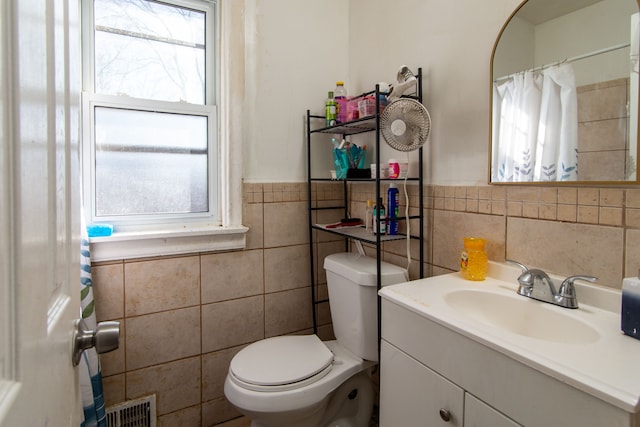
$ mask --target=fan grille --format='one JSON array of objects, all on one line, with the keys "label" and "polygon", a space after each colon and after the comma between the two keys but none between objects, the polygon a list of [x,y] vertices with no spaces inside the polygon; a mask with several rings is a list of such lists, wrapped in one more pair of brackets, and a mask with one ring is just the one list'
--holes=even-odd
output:
[{"label": "fan grille", "polygon": [[412,151],[422,146],[427,140],[429,136],[431,128],[431,120],[428,112],[424,106],[419,102],[410,98],[403,98],[393,102],[386,107],[381,116],[381,133],[388,144],[393,148],[399,151]]}]

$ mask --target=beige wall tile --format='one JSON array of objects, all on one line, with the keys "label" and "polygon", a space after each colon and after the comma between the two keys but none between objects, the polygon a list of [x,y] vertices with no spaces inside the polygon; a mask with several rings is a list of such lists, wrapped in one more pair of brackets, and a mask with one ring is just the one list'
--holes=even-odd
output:
[{"label": "beige wall tile", "polygon": [[103,376],[102,381],[103,391],[105,402],[105,406],[108,407],[124,401],[126,400],[125,385],[125,374],[120,374],[116,375],[108,376]]},{"label": "beige wall tile", "polygon": [[578,205],[586,205],[597,206],[599,203],[600,194],[599,196],[599,189],[595,188],[578,188]]},{"label": "beige wall tile", "polygon": [[599,210],[597,206],[593,206],[577,205],[577,222],[582,223],[593,224],[597,224],[599,221]]},{"label": "beige wall tile", "polygon": [[243,206],[243,224],[249,228],[249,230],[246,235],[246,250],[255,249],[263,247],[264,227],[264,218],[263,211],[264,205],[261,203],[249,204],[245,203]]},{"label": "beige wall tile", "polygon": [[433,238],[433,265],[446,268],[455,271],[459,270],[460,253],[463,246],[462,238],[466,236],[483,237],[487,239],[486,249],[490,260],[504,260],[505,242],[505,218],[492,215],[483,215],[443,211],[435,211],[434,215]]},{"label": "beige wall tile", "polygon": [[626,116],[626,84],[602,87],[592,87],[591,90],[583,91],[579,94],[578,111],[578,118],[579,122],[583,122],[601,120]]},{"label": "beige wall tile", "polygon": [[599,224],[605,225],[622,226],[622,217],[623,209],[620,207],[600,207],[599,214]]},{"label": "beige wall tile", "polygon": [[291,202],[287,203],[268,203],[264,205],[264,243],[265,247],[273,247],[295,245],[308,243],[308,204],[305,202]]},{"label": "beige wall tile", "polygon": [[124,263],[112,264],[92,266],[91,271],[92,273],[93,291],[97,321],[112,320],[124,317]]},{"label": "beige wall tile", "polygon": [[577,205],[559,204],[557,207],[557,221],[574,222],[577,220]]},{"label": "beige wall tile", "polygon": [[310,279],[309,244],[305,245],[291,246],[277,248],[265,249],[264,257],[265,261],[265,291],[266,293],[310,286]]},{"label": "beige wall tile", "polygon": [[[212,426],[242,416],[225,398],[219,398],[213,400],[204,402],[202,405],[202,410],[203,426]],[[246,427],[241,425],[235,427]]]},{"label": "beige wall tile", "polygon": [[556,204],[558,201],[558,189],[556,188],[543,187],[539,189],[539,201],[543,203],[552,204]]},{"label": "beige wall tile", "polygon": [[312,309],[310,297],[311,293],[309,287],[265,295],[265,336],[268,337],[292,333],[312,327]]},{"label": "beige wall tile", "polygon": [[125,311],[127,316],[133,316],[197,305],[200,303],[200,269],[198,256],[183,257],[131,262],[125,263]]},{"label": "beige wall tile", "polygon": [[596,152],[606,150],[625,150],[627,118],[614,119],[600,120],[581,123],[578,126],[578,131],[579,151],[592,151]]},{"label": "beige wall tile", "polygon": [[625,150],[618,150],[616,151],[591,152],[579,153],[578,158],[578,162],[580,166],[579,171],[580,180],[591,181],[618,181],[625,180],[625,170],[627,155]]},{"label": "beige wall tile", "polygon": [[538,208],[538,216],[540,219],[555,220],[557,219],[558,209],[558,205],[554,204],[541,203]]},{"label": "beige wall tile", "polygon": [[604,188],[600,190],[600,206],[615,207],[622,207],[624,204],[624,190],[615,188]]},{"label": "beige wall tile", "polygon": [[202,397],[203,401],[213,400],[224,396],[224,382],[228,372],[230,363],[232,359],[243,347],[236,347],[215,352],[203,354],[202,365]]},{"label": "beige wall tile", "polygon": [[126,330],[126,359],[127,369],[131,370],[182,358],[196,355],[200,353],[200,311],[198,307],[187,308],[129,318],[125,320]]},{"label": "beige wall tile", "polygon": [[539,213],[538,204],[537,202],[529,203],[531,202],[523,202],[522,205],[522,215],[523,217],[534,218],[538,218]]},{"label": "beige wall tile", "polygon": [[627,208],[626,210],[625,208],[625,224],[627,227],[636,228],[640,228],[640,209]]},{"label": "beige wall tile", "polygon": [[199,405],[180,410],[158,417],[157,423],[157,427],[173,427],[177,426],[184,427],[198,427],[202,426],[201,417],[201,409]]},{"label": "beige wall tile", "polygon": [[558,203],[563,204],[573,204],[573,205],[577,204],[578,199],[577,192],[577,188],[558,188]]},{"label": "beige wall tile", "polygon": [[207,353],[256,341],[264,338],[264,296],[254,296],[245,298],[203,305],[202,309],[202,352]]},{"label": "beige wall tile", "polygon": [[201,260],[202,300],[203,304],[262,294],[264,290],[263,280],[264,276],[263,250],[251,250],[223,253],[202,255]]},{"label": "beige wall tile", "polygon": [[199,356],[171,362],[147,368],[131,371],[126,374],[126,398],[131,399],[156,393],[157,414],[162,415],[200,404],[201,400],[201,360]]},{"label": "beige wall tile", "polygon": [[521,262],[528,266],[541,268],[559,274],[567,276],[579,274],[593,275],[599,278],[598,284],[605,286],[616,286],[620,281],[622,276],[623,238],[622,228],[583,224],[575,224],[517,218],[507,218],[507,257]]},{"label": "beige wall tile", "polygon": [[627,189],[626,192],[626,202],[625,204],[627,208],[640,208],[640,189]]}]

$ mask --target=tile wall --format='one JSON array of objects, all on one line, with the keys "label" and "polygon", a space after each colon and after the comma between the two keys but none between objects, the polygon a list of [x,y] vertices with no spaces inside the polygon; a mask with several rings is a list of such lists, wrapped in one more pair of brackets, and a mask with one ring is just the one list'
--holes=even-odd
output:
[{"label": "tile wall", "polygon": [[[245,224],[250,227],[246,250],[221,253],[206,253],[160,258],[97,263],[92,268],[98,321],[117,320],[121,322],[123,335],[120,349],[102,356],[104,392],[107,406],[153,393],[157,395],[158,426],[212,426],[240,415],[224,399],[223,384],[230,358],[246,344],[271,336],[294,333],[312,333],[312,323],[307,216],[307,184],[247,184],[244,188],[245,197],[244,212]],[[332,337],[327,303],[318,306],[319,334],[324,340]],[[340,242],[324,240],[322,251],[345,250]],[[318,292],[326,298],[326,286],[320,286]]]},{"label": "tile wall", "polygon": [[[304,183],[287,184],[244,184],[244,222],[250,227],[246,250],[221,253],[205,253],[171,257],[98,263],[93,266],[97,320],[119,320],[123,326],[121,348],[102,357],[106,405],[156,393],[160,426],[211,426],[239,416],[223,397],[223,383],[230,359],[245,345],[265,337],[291,333],[309,333],[312,329],[307,218],[307,189]],[[489,259],[501,261],[507,257],[560,274],[591,274],[599,277],[601,285],[619,288],[623,277],[637,273],[640,266],[640,189],[506,186],[426,186],[424,190],[425,276],[456,272],[463,235],[486,236]],[[314,183],[311,200],[318,207],[334,206],[342,200],[342,183]],[[366,201],[375,197],[372,184],[350,184],[350,215],[364,218]],[[314,238],[318,260],[331,253],[345,250],[344,242],[327,233],[319,232]],[[406,243],[401,241],[384,244],[383,259],[406,267]],[[332,339],[328,304],[317,306],[321,338]],[[419,277],[419,241],[411,240],[410,278]],[[341,219],[343,212],[334,210],[321,210],[314,212],[314,221],[324,223]],[[418,206],[417,185],[408,183],[411,216],[415,214]],[[323,269],[317,268],[319,297],[327,296]],[[400,184],[401,213],[404,209],[406,197]],[[415,230],[419,223],[413,219],[411,226]]]},{"label": "tile wall", "polygon": [[627,179],[626,172],[629,165],[635,171],[635,165],[626,163],[634,160],[628,158],[629,149],[628,144],[628,110],[629,78],[623,78],[600,83],[587,85],[577,88],[578,114],[578,138],[579,142],[578,153],[579,175],[582,180],[591,181],[618,181]]}]

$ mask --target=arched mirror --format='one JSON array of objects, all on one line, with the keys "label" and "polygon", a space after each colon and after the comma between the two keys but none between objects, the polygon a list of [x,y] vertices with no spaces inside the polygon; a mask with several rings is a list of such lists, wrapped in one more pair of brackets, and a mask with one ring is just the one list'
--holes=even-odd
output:
[{"label": "arched mirror", "polygon": [[638,20],[639,0],[529,0],[523,2],[505,24],[494,46],[491,64],[491,86],[490,183],[523,183],[530,182],[623,184],[638,183],[638,57],[639,33]]}]

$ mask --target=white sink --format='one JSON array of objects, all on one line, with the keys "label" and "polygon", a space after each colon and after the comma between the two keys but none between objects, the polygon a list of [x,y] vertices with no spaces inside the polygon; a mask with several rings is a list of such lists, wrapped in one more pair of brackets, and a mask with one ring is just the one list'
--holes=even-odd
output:
[{"label": "white sink", "polygon": [[449,292],[444,295],[444,299],[447,304],[462,315],[471,319],[500,329],[509,332],[536,339],[565,343],[581,344],[592,343],[599,339],[598,331],[586,323],[570,316],[561,310],[571,311],[570,309],[554,307],[546,303],[538,301],[515,294],[511,295],[480,289],[464,289]]},{"label": "white sink", "polygon": [[[575,283],[579,309],[564,308],[522,296],[517,294],[517,278],[521,273],[520,269],[501,263],[490,262],[487,279],[479,282],[465,280],[459,272],[384,287],[379,291],[383,300],[407,309],[420,317],[444,327],[456,336],[462,336],[577,389],[597,397],[630,413],[640,412],[640,369],[635,369],[640,359],[640,341],[622,334],[620,328],[621,292],[617,290],[580,282]],[[550,274],[552,279],[560,281],[565,278]]]}]

